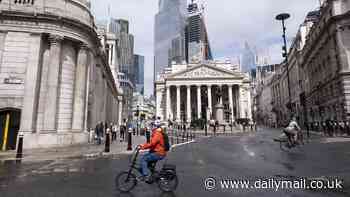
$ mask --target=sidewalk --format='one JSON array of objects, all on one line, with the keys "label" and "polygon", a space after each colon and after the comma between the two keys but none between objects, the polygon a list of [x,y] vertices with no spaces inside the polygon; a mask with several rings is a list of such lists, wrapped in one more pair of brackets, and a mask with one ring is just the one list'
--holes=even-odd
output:
[{"label": "sidewalk", "polygon": [[[78,158],[89,158],[101,156],[108,156],[120,154],[127,154],[133,151],[127,151],[127,142],[120,142],[118,138],[117,141],[111,142],[109,154],[104,152],[105,144],[98,145],[94,144],[87,144],[77,145],[65,147],[49,148],[24,150],[23,153],[23,157],[21,161],[44,161],[61,159]],[[0,152],[0,161],[16,160],[16,151],[8,151],[6,152]],[[146,142],[146,138],[143,136],[133,136],[132,141],[133,149],[138,145]]]},{"label": "sidewalk", "polygon": [[[311,130],[309,131],[311,138],[311,139],[315,139],[315,137],[320,140],[322,140],[319,142],[327,144],[328,143],[335,143],[350,142],[350,136],[345,134],[344,135],[340,135],[331,137],[327,135],[325,136],[323,132],[311,131]],[[259,128],[264,129],[270,129],[275,130],[278,132],[282,132],[282,129],[284,128],[270,128],[265,126],[261,126],[260,124]],[[304,135],[304,140],[307,140],[307,130],[303,129],[302,131]]]}]

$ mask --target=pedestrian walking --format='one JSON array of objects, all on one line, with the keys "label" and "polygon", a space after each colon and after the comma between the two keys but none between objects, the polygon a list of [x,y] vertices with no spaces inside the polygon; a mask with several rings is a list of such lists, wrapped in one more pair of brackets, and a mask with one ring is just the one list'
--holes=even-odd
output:
[{"label": "pedestrian walking", "polygon": [[348,136],[350,136],[350,125],[349,121],[346,121],[345,124],[345,129]]},{"label": "pedestrian walking", "polygon": [[331,131],[331,135],[329,136],[333,137],[335,134],[335,122],[334,121],[330,121]]},{"label": "pedestrian walking", "polygon": [[120,142],[124,141],[125,139],[125,134],[127,126],[126,119],[124,119],[122,124],[120,126]]},{"label": "pedestrian walking", "polygon": [[94,138],[95,142],[98,142],[98,134],[99,126],[99,122],[98,122],[95,127],[94,132]]},{"label": "pedestrian walking", "polygon": [[344,133],[345,128],[345,124],[344,121],[340,121],[339,124],[338,128],[339,126],[339,131],[340,135],[344,135],[345,131]]},{"label": "pedestrian walking", "polygon": [[103,133],[103,123],[101,120],[96,126],[96,137],[98,145],[101,145],[103,136],[102,137]]},{"label": "pedestrian walking", "polygon": [[252,120],[250,118],[249,122],[250,130],[253,131],[253,128],[254,124]]},{"label": "pedestrian walking", "polygon": [[331,120],[327,119],[326,122],[326,127],[328,136],[331,137],[332,135],[332,124]]},{"label": "pedestrian walking", "polygon": [[115,122],[112,127],[112,141],[116,141],[117,139],[117,125]]},{"label": "pedestrian walking", "polygon": [[[111,131],[110,127],[107,127],[106,130],[105,137],[106,135],[105,144],[105,152],[110,152],[110,139]],[[107,125],[106,123],[105,126]]]},{"label": "pedestrian walking", "polygon": [[327,135],[326,122],[324,121],[322,121],[321,124],[323,135],[326,136]]},{"label": "pedestrian walking", "polygon": [[309,125],[307,121],[306,122],[305,120],[304,125],[306,129],[307,138],[309,141],[310,135],[310,129]]},{"label": "pedestrian walking", "polygon": [[104,136],[107,132],[108,125],[106,121],[105,121],[103,125],[103,127],[104,131],[103,129],[103,134]]},{"label": "pedestrian walking", "polygon": [[316,120],[314,123],[314,128],[316,132],[319,132],[318,122]]},{"label": "pedestrian walking", "polygon": [[336,138],[339,134],[339,125],[337,120],[335,120],[334,123],[334,135]]},{"label": "pedestrian walking", "polygon": [[88,142],[91,143],[95,142],[94,141],[94,136],[95,138],[94,134],[95,132],[93,128],[90,128],[89,131],[89,138]]}]

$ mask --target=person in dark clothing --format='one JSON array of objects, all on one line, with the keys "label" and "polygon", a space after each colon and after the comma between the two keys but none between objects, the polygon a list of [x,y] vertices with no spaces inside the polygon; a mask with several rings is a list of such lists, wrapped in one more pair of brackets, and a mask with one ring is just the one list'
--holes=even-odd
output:
[{"label": "person in dark clothing", "polygon": [[122,124],[120,126],[120,141],[121,143],[124,139],[125,141],[125,134],[127,126],[126,119],[124,119]]},{"label": "person in dark clothing", "polygon": [[105,120],[103,127],[104,125],[103,130],[104,128],[103,132],[104,136],[107,132],[108,125],[106,121]]},{"label": "person in dark clothing", "polygon": [[214,136],[216,136],[216,132],[219,127],[219,121],[217,120],[215,121],[214,130]]},{"label": "person in dark clothing", "polygon": [[96,133],[97,137],[98,145],[101,145],[102,142],[101,141],[102,136],[103,132],[103,128],[102,124],[104,123],[100,122],[96,125]]},{"label": "person in dark clothing", "polygon": [[350,126],[349,121],[346,121],[345,123],[345,127],[346,133],[349,137],[350,134]]},{"label": "person in dark clothing", "polygon": [[99,137],[99,123],[97,123],[95,127],[95,134],[94,139],[97,140],[97,143],[100,144]]},{"label": "person in dark clothing", "polygon": [[305,120],[304,125],[306,129],[307,138],[309,141],[310,135],[310,130],[309,125]]}]

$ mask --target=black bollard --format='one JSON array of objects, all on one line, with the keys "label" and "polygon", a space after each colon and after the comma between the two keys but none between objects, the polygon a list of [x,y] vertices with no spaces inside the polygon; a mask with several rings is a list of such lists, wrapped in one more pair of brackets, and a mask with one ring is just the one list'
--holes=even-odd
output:
[{"label": "black bollard", "polygon": [[107,132],[106,134],[105,147],[105,151],[106,153],[110,152],[110,133]]},{"label": "black bollard", "polygon": [[208,129],[207,124],[205,124],[205,136],[207,136],[207,131]]},{"label": "black bollard", "polygon": [[182,143],[186,142],[185,141],[185,135],[183,131],[182,133]]},{"label": "black bollard", "polygon": [[189,133],[186,133],[186,141],[189,141]]},{"label": "black bollard", "polygon": [[132,131],[131,128],[128,132],[128,141],[127,150],[130,151],[132,150]]},{"label": "black bollard", "polygon": [[214,124],[213,129],[212,135],[214,135],[215,137],[216,129],[216,124],[215,126]]},{"label": "black bollard", "polygon": [[23,133],[20,133],[19,136],[19,140],[17,150],[16,158],[20,160],[16,160],[19,161],[23,158]]}]

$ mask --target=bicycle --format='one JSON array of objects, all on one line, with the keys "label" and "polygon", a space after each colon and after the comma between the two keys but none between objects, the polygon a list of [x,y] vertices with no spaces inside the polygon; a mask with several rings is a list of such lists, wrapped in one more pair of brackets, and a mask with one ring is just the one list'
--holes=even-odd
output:
[{"label": "bicycle", "polygon": [[304,139],[302,131],[300,131],[296,134],[298,135],[297,140],[294,144],[295,145],[291,146],[289,145],[289,141],[287,135],[284,133],[283,133],[277,138],[272,139],[276,142],[279,142],[280,146],[281,151],[282,150],[285,150],[287,148],[289,150],[299,146],[304,145]]},{"label": "bicycle", "polygon": [[[137,160],[140,150],[140,145],[134,151],[131,158],[131,164],[129,170],[121,172],[116,176],[115,180],[116,188],[121,192],[128,192],[132,190],[136,186],[138,182],[145,182],[149,184],[157,183],[159,188],[164,192],[171,192],[177,189],[178,183],[178,178],[176,172],[176,166],[169,164],[164,164],[160,171],[156,170],[156,166],[157,162],[151,162],[147,164],[151,172],[151,180],[146,182],[146,181],[142,179],[141,168],[139,164],[137,164]],[[138,172],[139,176],[137,177],[134,172],[134,171]]]}]

